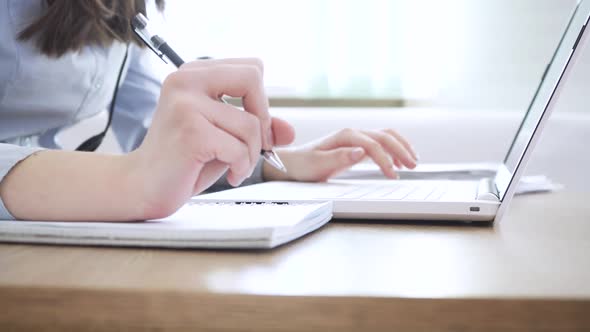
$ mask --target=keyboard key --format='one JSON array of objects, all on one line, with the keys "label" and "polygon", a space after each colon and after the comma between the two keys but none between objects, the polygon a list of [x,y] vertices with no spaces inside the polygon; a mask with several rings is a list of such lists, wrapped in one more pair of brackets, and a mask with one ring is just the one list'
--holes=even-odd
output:
[{"label": "keyboard key", "polygon": [[405,185],[407,186],[401,186],[396,190],[382,197],[384,199],[400,200],[403,199],[413,191],[417,188],[414,186]]},{"label": "keyboard key", "polygon": [[352,199],[360,198],[370,193],[376,189],[372,186],[358,186],[353,189],[348,191],[337,197],[347,199],[353,198]]},{"label": "keyboard key", "polygon": [[419,187],[404,198],[404,200],[424,200],[434,191],[434,187]]},{"label": "keyboard key", "polygon": [[425,199],[430,200],[440,200],[441,197],[446,193],[447,189],[446,187],[440,187],[442,188],[437,188]]}]

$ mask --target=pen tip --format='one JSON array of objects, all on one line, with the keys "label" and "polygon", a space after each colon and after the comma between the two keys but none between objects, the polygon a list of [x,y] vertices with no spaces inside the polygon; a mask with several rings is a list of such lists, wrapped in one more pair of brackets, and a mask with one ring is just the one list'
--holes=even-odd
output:
[{"label": "pen tip", "polygon": [[279,170],[285,173],[288,171],[278,156],[274,151],[264,151],[263,155],[265,159],[266,160],[274,167]]}]

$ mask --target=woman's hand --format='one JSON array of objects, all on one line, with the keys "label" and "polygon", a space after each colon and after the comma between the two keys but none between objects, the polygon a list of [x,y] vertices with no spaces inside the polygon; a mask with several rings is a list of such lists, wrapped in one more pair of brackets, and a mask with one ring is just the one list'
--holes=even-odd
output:
[{"label": "woman's hand", "polygon": [[377,131],[371,130],[364,130],[344,129],[317,141],[299,147],[279,149],[277,152],[288,170],[286,174],[276,170],[269,165],[265,163],[263,167],[263,177],[267,180],[312,181],[323,181],[349,168],[367,157],[371,158],[380,168],[384,175],[390,178],[397,178],[394,166],[398,168],[404,166],[411,169],[415,167],[418,158],[416,153],[408,141],[395,131],[391,129],[386,129]]},{"label": "woman's hand", "polygon": [[[292,127],[284,121],[271,117],[268,112],[268,100],[265,94],[262,79],[263,71],[261,61],[253,59],[226,59],[201,61],[185,64],[164,81],[158,106],[152,124],[142,145],[130,155],[138,176],[144,184],[142,190],[145,194],[146,209],[148,218],[161,217],[172,213],[192,196],[205,190],[229,169],[227,177],[229,183],[236,186],[251,175],[260,156],[261,148],[269,149],[276,145],[287,145],[293,140],[294,134]],[[243,98],[244,111],[220,101],[223,95]]]},{"label": "woman's hand", "polygon": [[[0,183],[0,194],[7,208],[15,218],[28,220],[113,221],[139,220],[164,217],[174,212],[192,196],[208,187],[229,169],[228,181],[236,186],[250,175],[258,161],[261,148],[268,149],[276,145],[290,144],[294,136],[293,128],[286,122],[271,117],[268,112],[268,103],[263,87],[261,62],[253,59],[200,61],[186,64],[168,77],[164,83],[152,124],[141,146],[127,155],[112,155],[97,153],[45,150],[32,155],[18,163]],[[245,111],[223,103],[218,99],[224,95],[242,97]]]}]

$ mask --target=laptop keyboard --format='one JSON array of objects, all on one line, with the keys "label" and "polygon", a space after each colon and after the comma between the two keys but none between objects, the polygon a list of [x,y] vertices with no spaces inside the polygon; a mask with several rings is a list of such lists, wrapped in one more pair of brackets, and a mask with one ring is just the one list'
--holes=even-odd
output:
[{"label": "laptop keyboard", "polygon": [[407,184],[390,184],[386,185],[360,185],[335,197],[345,199],[358,199],[373,200],[377,199],[382,200],[438,200],[446,193],[446,187],[426,184],[415,185]]}]

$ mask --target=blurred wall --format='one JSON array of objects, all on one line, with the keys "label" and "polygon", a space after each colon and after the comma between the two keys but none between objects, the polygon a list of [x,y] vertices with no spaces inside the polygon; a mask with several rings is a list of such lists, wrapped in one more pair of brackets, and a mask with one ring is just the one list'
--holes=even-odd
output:
[{"label": "blurred wall", "polygon": [[[431,49],[432,54],[442,53],[448,61],[447,65],[449,69],[442,74],[439,89],[427,104],[450,107],[470,108],[519,109],[526,108],[543,72],[553,53],[568,21],[577,0],[495,0],[491,1],[449,0],[443,2],[457,11],[452,16],[453,34],[443,36],[433,33],[436,38],[444,38],[451,47],[443,50]],[[570,80],[559,107],[571,111],[587,111],[590,80],[590,51],[585,49],[582,58]]]},{"label": "blurred wall", "polygon": [[[505,110],[519,112],[524,112],[535,90],[544,69],[552,55],[575,5],[576,0],[397,0],[405,17],[401,25],[406,29],[404,40],[393,41],[405,45],[405,56],[407,68],[404,74],[410,88],[406,92],[411,105],[442,107],[448,109],[462,109],[476,112],[481,109]],[[590,46],[587,45],[560,99],[557,112],[588,112],[590,101]],[[89,121],[63,134],[65,144],[73,147],[84,137],[89,137],[93,131],[98,132],[105,121],[105,117]],[[431,79],[436,80],[436,87],[425,100],[422,93],[413,93]],[[100,150],[107,151],[118,151],[117,145],[111,134]]]}]

